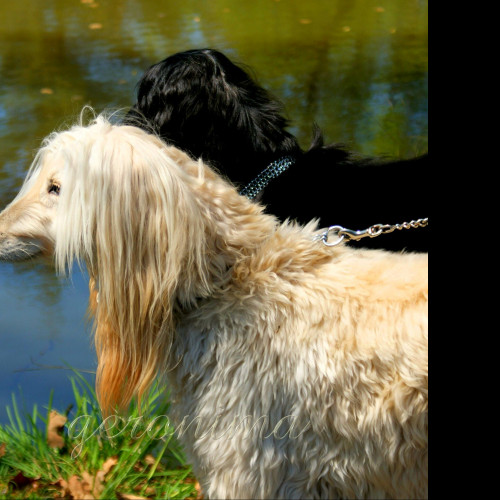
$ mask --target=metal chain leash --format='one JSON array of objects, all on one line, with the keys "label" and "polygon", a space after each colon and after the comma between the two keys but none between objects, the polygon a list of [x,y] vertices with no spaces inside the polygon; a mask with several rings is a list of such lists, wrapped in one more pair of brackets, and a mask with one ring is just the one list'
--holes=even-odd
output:
[{"label": "metal chain leash", "polygon": [[[364,230],[350,230],[338,225],[331,226],[326,230],[313,238],[313,241],[317,241],[321,240],[325,245],[331,247],[336,246],[341,243],[344,239],[347,241],[352,240],[356,241],[366,237],[374,238],[382,234],[387,234],[397,230],[425,227],[428,225],[428,218],[419,219],[392,225],[386,224],[375,224]],[[331,242],[328,241],[331,234],[336,235],[337,239]]]}]

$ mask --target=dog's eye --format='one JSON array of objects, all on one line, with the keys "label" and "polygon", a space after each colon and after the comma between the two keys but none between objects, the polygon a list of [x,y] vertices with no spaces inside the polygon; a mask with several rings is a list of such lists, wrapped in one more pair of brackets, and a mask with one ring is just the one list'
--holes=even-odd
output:
[{"label": "dog's eye", "polygon": [[60,186],[59,184],[55,182],[52,182],[49,184],[48,193],[51,194],[59,195],[60,191]]}]

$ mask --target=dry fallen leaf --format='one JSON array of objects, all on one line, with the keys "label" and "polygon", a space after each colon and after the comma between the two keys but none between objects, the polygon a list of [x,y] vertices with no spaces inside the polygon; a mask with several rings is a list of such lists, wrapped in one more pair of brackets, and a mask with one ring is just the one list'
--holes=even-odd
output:
[{"label": "dry fallen leaf", "polygon": [[118,456],[113,456],[109,458],[103,463],[101,470],[106,475],[118,462]]},{"label": "dry fallen leaf", "polygon": [[93,478],[87,473],[83,473],[86,474],[85,479],[91,483],[89,484],[93,484],[92,492],[97,498],[104,489],[105,475],[117,464],[118,460],[118,456],[114,456],[107,459],[103,464],[101,469],[96,473],[95,478]]},{"label": "dry fallen leaf", "polygon": [[56,484],[62,488],[62,496],[64,497],[70,495],[73,499],[90,500],[99,497],[104,488],[104,482],[106,474],[118,463],[118,456],[114,456],[107,459],[103,464],[101,469],[94,476],[86,471],[82,472],[81,477],[74,475],[70,477],[67,481],[61,478]]},{"label": "dry fallen leaf", "polygon": [[47,442],[50,447],[57,448],[63,448],[64,444],[64,439],[61,434],[67,419],[66,417],[60,414],[56,411],[52,410],[49,416],[48,426],[47,433]]},{"label": "dry fallen leaf", "polygon": [[100,494],[104,490],[103,479],[103,474],[97,473],[95,477],[85,471],[82,474],[83,482],[90,486],[93,498],[99,498]]},{"label": "dry fallen leaf", "polygon": [[73,474],[67,481],[63,479],[59,479],[59,485],[63,488],[62,495],[66,498],[69,494],[73,499],[84,500],[94,500],[94,497],[91,493],[91,487],[89,483],[83,479]]},{"label": "dry fallen leaf", "polygon": [[75,475],[70,478],[68,482],[69,484],[69,488],[70,492],[74,499],[91,500],[95,498],[91,492],[91,487],[89,483],[84,479]]},{"label": "dry fallen leaf", "polygon": [[5,454],[6,445],[5,443],[1,443],[0,446],[0,457],[4,456]]}]

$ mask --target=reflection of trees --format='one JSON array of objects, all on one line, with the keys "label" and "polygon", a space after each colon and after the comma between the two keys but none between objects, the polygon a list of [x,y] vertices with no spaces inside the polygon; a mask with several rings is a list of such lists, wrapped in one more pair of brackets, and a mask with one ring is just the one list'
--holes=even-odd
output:
[{"label": "reflection of trees", "polygon": [[[3,159],[0,165],[0,203],[4,205],[19,186],[41,138],[67,120],[71,120],[85,102],[99,109],[110,106],[127,107],[132,102],[135,82],[148,65],[176,51],[199,46],[213,45],[253,67],[261,82],[282,98],[302,144],[309,145],[314,120],[324,129],[327,140],[349,142],[354,148],[367,153],[383,152],[413,155],[416,141],[423,150],[427,145],[426,86],[427,64],[427,3],[408,0],[390,3],[383,12],[377,12],[372,0],[331,0],[272,2],[227,2],[223,0],[158,3],[154,1],[133,2],[122,0],[98,3],[97,7],[58,0],[51,2],[30,2],[22,1],[6,3],[0,22],[0,93],[0,143]],[[50,88],[53,94],[40,94],[40,88]],[[93,30],[88,27],[97,23],[103,28]]]},{"label": "reflection of trees", "polygon": [[[427,149],[427,118],[426,114],[427,92],[427,3],[396,2],[384,10],[376,7],[374,3],[361,0],[337,0],[339,1],[295,2],[288,8],[280,12],[282,5],[277,4],[273,25],[258,26],[258,37],[248,18],[264,19],[258,12],[259,2],[235,6],[239,13],[231,18],[220,16],[219,25],[242,59],[255,69],[261,80],[286,102],[288,112],[298,130],[297,134],[302,144],[307,145],[310,139],[312,122],[316,120],[325,132],[326,140],[348,142],[356,149],[367,154],[384,153],[405,156],[410,156]],[[406,53],[410,39],[417,50],[412,50],[410,59]],[[219,11],[223,2],[215,1],[211,3],[212,10]]]}]

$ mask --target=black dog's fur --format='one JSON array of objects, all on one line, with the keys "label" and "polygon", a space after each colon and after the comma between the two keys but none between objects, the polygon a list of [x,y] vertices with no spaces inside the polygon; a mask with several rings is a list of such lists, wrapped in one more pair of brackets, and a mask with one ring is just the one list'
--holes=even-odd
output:
[{"label": "black dog's fur", "polygon": [[[321,133],[317,128],[311,149],[303,152],[294,136],[287,131],[288,122],[282,115],[282,105],[251,78],[249,74],[217,50],[201,49],[177,53],[150,67],[138,82],[136,103],[126,116],[125,121],[156,131],[167,143],[175,145],[195,158],[200,157],[240,188],[244,187],[273,161],[284,156],[294,156],[297,162],[269,184],[259,199],[268,209],[282,220],[288,217],[305,223],[316,217],[320,219],[320,226],[341,225],[351,229],[364,229],[376,223],[395,224],[429,216],[426,189],[430,167],[427,154],[408,160],[386,160],[365,158],[351,152],[339,144],[324,145]],[[394,250],[429,251],[429,227],[397,231],[373,239],[367,238],[351,244],[361,246]]]}]

